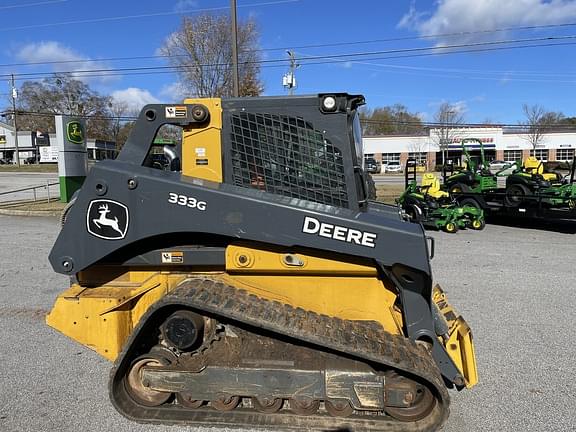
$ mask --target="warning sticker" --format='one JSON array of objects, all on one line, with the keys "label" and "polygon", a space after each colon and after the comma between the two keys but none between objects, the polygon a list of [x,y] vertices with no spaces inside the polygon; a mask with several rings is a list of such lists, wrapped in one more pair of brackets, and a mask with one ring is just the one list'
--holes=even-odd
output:
[{"label": "warning sticker", "polygon": [[187,116],[187,107],[185,106],[170,106],[165,108],[165,117],[168,118],[186,118]]},{"label": "warning sticker", "polygon": [[183,252],[163,252],[161,253],[162,259],[162,263],[165,264],[182,264],[183,262]]}]

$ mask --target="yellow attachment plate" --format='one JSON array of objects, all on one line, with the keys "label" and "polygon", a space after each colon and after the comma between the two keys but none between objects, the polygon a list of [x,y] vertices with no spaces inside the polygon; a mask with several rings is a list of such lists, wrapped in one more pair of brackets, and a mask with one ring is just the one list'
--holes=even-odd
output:
[{"label": "yellow attachment plate", "polygon": [[438,284],[433,289],[433,300],[446,320],[449,328],[447,340],[440,339],[444,345],[449,355],[454,362],[464,378],[466,387],[470,388],[477,384],[478,380],[477,368],[472,333],[470,328],[464,319],[460,316],[457,313],[448,302],[446,295]]}]

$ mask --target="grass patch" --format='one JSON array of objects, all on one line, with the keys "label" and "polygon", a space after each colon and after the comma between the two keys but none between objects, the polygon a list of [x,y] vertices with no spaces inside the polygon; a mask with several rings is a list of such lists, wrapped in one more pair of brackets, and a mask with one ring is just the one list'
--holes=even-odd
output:
[{"label": "grass patch", "polygon": [[0,203],[0,209],[22,210],[27,211],[62,211],[66,204],[59,201],[59,199],[53,199],[48,202],[47,199],[43,199],[35,201],[28,201],[28,200]]},{"label": "grass patch", "polygon": [[0,172],[23,172],[46,173],[58,173],[58,168],[57,164],[31,164],[29,165],[22,165],[19,167],[15,165],[0,165]]},{"label": "grass patch", "polygon": [[382,202],[389,204],[395,204],[395,199],[399,197],[405,189],[403,185],[395,184],[389,184],[391,185],[385,184],[387,185],[377,185],[376,192],[376,196],[377,196],[376,200]]}]

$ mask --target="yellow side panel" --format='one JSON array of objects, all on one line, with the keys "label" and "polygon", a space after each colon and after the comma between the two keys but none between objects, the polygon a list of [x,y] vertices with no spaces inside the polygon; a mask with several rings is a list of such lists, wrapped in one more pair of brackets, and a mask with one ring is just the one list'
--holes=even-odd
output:
[{"label": "yellow side panel", "polygon": [[299,253],[289,253],[257,249],[240,245],[231,245],[226,248],[226,270],[231,273],[288,274],[301,275],[328,275],[332,276],[341,275],[354,276],[377,277],[377,272],[375,267],[363,264],[342,261]]},{"label": "yellow side panel", "polygon": [[221,183],[223,179],[222,168],[222,151],[221,140],[222,116],[221,99],[217,98],[210,99],[186,99],[183,103],[190,104],[201,104],[207,107],[210,113],[210,119],[208,124],[204,125],[200,128],[192,126],[184,129],[182,148],[182,175],[204,179]]},{"label": "yellow side panel", "polygon": [[[47,324],[80,343],[94,350],[111,361],[115,360],[132,331],[148,308],[166,294],[172,288],[185,276],[173,277],[158,273],[154,274],[142,283],[124,281],[131,276],[127,273],[118,279],[102,286],[93,288],[85,288],[76,284],[58,296],[53,308],[46,318]],[[134,280],[141,278],[133,275]]]},{"label": "yellow side panel", "polygon": [[378,277],[377,271],[373,266],[325,258],[299,253],[290,253],[262,250],[240,245],[233,245],[226,248],[226,267],[227,275],[222,276],[225,282],[254,294],[259,297],[280,302],[330,316],[353,320],[368,320],[380,322],[385,329],[391,333],[398,334],[402,332],[402,315],[394,306],[397,297],[394,288],[390,289]]},{"label": "yellow side panel", "polygon": [[402,334],[402,316],[393,306],[397,296],[385,287],[381,280],[374,278],[352,277],[305,276],[280,276],[239,275],[222,275],[224,282],[253,294],[261,298],[279,302],[329,316],[350,320],[377,321],[389,332],[395,334]]}]

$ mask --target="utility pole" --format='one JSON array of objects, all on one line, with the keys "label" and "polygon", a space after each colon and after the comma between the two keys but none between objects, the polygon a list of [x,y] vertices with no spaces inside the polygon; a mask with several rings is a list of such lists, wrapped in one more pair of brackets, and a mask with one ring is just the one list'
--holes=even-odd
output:
[{"label": "utility pole", "polygon": [[238,98],[239,94],[239,80],[238,59],[237,28],[237,13],[236,0],[231,0],[231,23],[232,27],[231,31],[232,35],[232,54],[233,76],[233,96]]},{"label": "utility pole", "polygon": [[294,89],[296,86],[295,70],[300,66],[297,62],[295,55],[293,51],[286,51],[290,58],[290,63],[289,72],[284,75],[283,80],[283,86],[288,89],[289,95],[293,95]]},{"label": "utility pole", "polygon": [[14,76],[12,73],[11,78],[11,93],[12,101],[13,117],[14,135],[15,151],[15,155],[16,165],[20,168],[19,150],[18,143],[18,136],[17,121],[16,108],[17,88],[16,90]]}]

